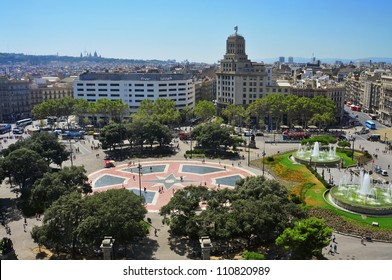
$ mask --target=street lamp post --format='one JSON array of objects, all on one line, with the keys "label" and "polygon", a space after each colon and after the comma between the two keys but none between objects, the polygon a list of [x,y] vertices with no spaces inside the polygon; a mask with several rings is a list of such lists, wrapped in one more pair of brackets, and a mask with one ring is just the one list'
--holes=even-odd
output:
[{"label": "street lamp post", "polygon": [[352,137],[352,154],[351,158],[353,161],[354,155],[354,147],[355,137]]},{"label": "street lamp post", "polygon": [[263,165],[262,166],[262,175],[264,176],[265,169],[265,165],[264,161],[266,153],[265,152],[265,140],[263,135],[263,142],[264,140],[263,146],[262,161]]},{"label": "street lamp post", "polygon": [[249,135],[248,150],[248,166],[250,166],[250,154],[251,140],[252,131],[250,130],[251,133]]},{"label": "street lamp post", "polygon": [[191,136],[192,130],[192,126],[190,126],[189,129],[190,143],[190,157],[192,160],[192,134]]},{"label": "street lamp post", "polygon": [[139,181],[139,193],[140,197],[142,196],[141,185],[141,174],[142,166],[139,161],[138,167]]},{"label": "street lamp post", "polygon": [[71,143],[71,138],[67,139],[69,140],[70,156],[71,163],[71,167],[73,167],[73,149]]}]

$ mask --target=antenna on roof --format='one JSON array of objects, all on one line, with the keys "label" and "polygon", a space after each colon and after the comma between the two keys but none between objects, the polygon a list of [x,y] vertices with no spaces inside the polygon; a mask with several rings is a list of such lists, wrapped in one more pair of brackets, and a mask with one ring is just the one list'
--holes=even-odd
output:
[{"label": "antenna on roof", "polygon": [[235,32],[236,36],[238,31],[238,26],[235,26],[234,28]]}]

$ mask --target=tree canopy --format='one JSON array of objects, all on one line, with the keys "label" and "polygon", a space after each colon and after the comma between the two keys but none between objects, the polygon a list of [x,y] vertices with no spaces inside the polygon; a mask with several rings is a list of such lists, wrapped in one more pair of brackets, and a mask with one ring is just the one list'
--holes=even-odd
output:
[{"label": "tree canopy", "polygon": [[42,226],[35,226],[32,232],[32,236],[35,242],[58,251],[70,248],[71,252],[75,253],[77,249],[85,251],[91,252],[101,244],[103,237],[109,235],[116,239],[116,244],[123,245],[127,244],[136,237],[142,237],[146,235],[147,231],[146,223],[143,220],[147,210],[143,207],[142,199],[126,189],[119,189],[117,190],[110,190],[83,197],[77,192],[73,192],[62,196],[51,205],[45,212]]},{"label": "tree canopy", "polygon": [[202,120],[206,120],[214,116],[216,112],[216,107],[213,102],[205,100],[201,101],[199,101],[196,105],[194,109],[194,115],[201,118]]},{"label": "tree canopy", "polygon": [[46,132],[41,132],[32,135],[31,137],[20,140],[13,144],[3,151],[4,156],[8,156],[12,152],[18,149],[23,148],[27,148],[36,152],[43,158],[47,161],[48,164],[55,163],[53,164],[61,165],[63,161],[67,160],[69,157],[69,153],[66,149],[64,144],[59,142],[57,136]]},{"label": "tree canopy", "polygon": [[[284,229],[292,224],[292,222],[305,217],[305,213],[296,205],[288,199],[288,194],[285,187],[274,181],[267,180],[263,177],[249,177],[244,180],[241,180],[233,190],[227,189],[212,191],[202,187],[191,186],[176,192],[174,196],[167,205],[161,208],[160,213],[165,216],[165,221],[169,223],[171,229],[174,234],[188,236],[192,238],[197,238],[204,235],[208,235],[214,240],[228,241],[238,238],[243,238],[249,241],[253,238],[257,240],[274,240],[278,234],[282,233]],[[199,206],[203,201],[208,207],[197,215],[196,213],[200,210]]]},{"label": "tree canopy", "polygon": [[214,123],[207,123],[196,126],[192,131],[192,138],[195,139],[200,147],[203,148],[215,150],[220,150],[223,146],[226,150],[228,146],[232,146],[235,144],[235,140],[231,136],[233,129],[229,127],[222,126],[218,123],[212,122]]},{"label": "tree canopy", "polygon": [[314,124],[322,127],[326,127],[335,121],[336,106],[331,99],[321,96],[317,96],[313,98],[304,97],[300,97],[293,95],[285,96],[281,94],[268,94],[267,96],[257,99],[249,105],[246,111],[248,117],[255,117],[259,122],[264,124],[264,120],[266,120],[266,125],[278,128],[282,121],[284,113],[287,117],[287,125],[302,125],[306,126],[309,124]]},{"label": "tree canopy", "polygon": [[283,246],[287,250],[289,250],[292,254],[292,259],[309,259],[313,256],[317,257],[321,255],[322,249],[329,244],[331,235],[333,230],[327,226],[325,224],[323,219],[314,218],[310,218],[295,222],[293,227],[286,228],[280,236],[276,240],[276,245]]},{"label": "tree canopy", "polygon": [[49,173],[45,173],[42,178],[39,178],[34,184],[31,190],[30,203],[32,209],[37,213],[41,213],[51,205],[55,201],[63,195],[76,191],[86,194],[92,192],[91,186],[88,182],[88,177],[86,176],[84,167],[80,166],[74,166],[72,167],[65,167],[57,172]]}]

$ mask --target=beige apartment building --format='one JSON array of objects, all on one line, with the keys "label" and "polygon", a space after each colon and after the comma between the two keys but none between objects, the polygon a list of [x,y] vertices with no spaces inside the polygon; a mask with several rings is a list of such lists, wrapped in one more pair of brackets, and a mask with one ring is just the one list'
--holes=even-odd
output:
[{"label": "beige apartment building", "polygon": [[381,76],[381,92],[380,101],[379,116],[381,120],[385,125],[390,126],[392,125],[392,76]]},{"label": "beige apartment building", "polygon": [[31,91],[31,101],[30,99],[31,110],[32,110],[34,106],[48,100],[55,99],[60,99],[65,97],[69,97],[73,98],[73,88],[72,84],[66,84],[59,86],[60,85],[50,87],[46,87],[32,88]]},{"label": "beige apartment building", "polygon": [[30,94],[29,81],[21,80],[11,80],[6,77],[0,77],[0,123],[7,122],[14,122],[20,119],[31,117],[30,102]]},{"label": "beige apartment building", "polygon": [[267,68],[263,63],[258,63],[250,61],[245,51],[245,38],[237,33],[237,29],[235,27],[235,34],[229,36],[226,42],[226,53],[220,63],[220,69],[217,70],[216,75],[216,86],[217,98],[216,98],[218,110],[222,109],[231,104],[247,106],[258,98],[262,98],[267,92],[266,88],[271,85],[272,81],[271,80],[272,70]]}]

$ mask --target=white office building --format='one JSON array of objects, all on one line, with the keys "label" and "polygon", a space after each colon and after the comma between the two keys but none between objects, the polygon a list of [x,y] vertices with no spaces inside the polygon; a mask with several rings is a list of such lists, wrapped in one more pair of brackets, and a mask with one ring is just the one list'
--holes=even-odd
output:
[{"label": "white office building", "polygon": [[129,106],[131,114],[137,111],[143,99],[148,99],[154,101],[159,98],[171,99],[175,102],[177,110],[183,109],[187,107],[193,108],[195,104],[195,88],[194,83],[190,74],[171,74],[143,73],[107,73],[87,72],[80,75],[74,82],[74,98],[79,98],[84,99],[90,102],[95,102],[102,97],[111,100],[121,100]]}]

